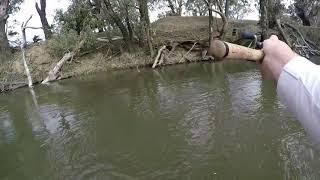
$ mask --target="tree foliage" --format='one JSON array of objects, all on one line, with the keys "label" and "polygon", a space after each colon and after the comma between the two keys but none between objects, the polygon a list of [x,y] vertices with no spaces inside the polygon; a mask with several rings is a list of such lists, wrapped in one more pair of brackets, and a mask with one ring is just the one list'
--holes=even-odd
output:
[{"label": "tree foliage", "polygon": [[[169,9],[169,11],[165,12],[165,16],[180,16],[184,14],[186,15],[199,16],[208,16],[208,10],[207,5],[205,0],[181,0],[177,1],[173,0],[151,0],[152,6],[153,4],[154,9],[165,8]],[[247,13],[252,12],[249,0],[213,0],[214,4],[219,4],[223,10],[221,12],[225,13],[228,18],[237,20],[243,18]],[[217,6],[214,7],[217,8]]]},{"label": "tree foliage", "polygon": [[253,11],[250,4],[249,0],[230,0],[229,18],[234,20],[238,20],[243,19],[245,15],[252,12]]},{"label": "tree foliage", "polygon": [[58,10],[55,17],[55,21],[59,23],[56,25],[60,27],[59,29],[64,32],[68,32],[72,30],[76,31],[79,36],[82,31],[90,30],[98,28],[98,29],[102,28],[104,25],[103,19],[102,21],[98,15],[99,15],[89,2],[90,1],[84,0],[72,0],[72,4],[71,5],[66,12],[63,13],[62,10]]},{"label": "tree foliage", "polygon": [[289,11],[292,17],[301,21],[303,25],[307,26],[316,25],[319,20],[320,2],[319,0],[294,0],[293,4],[290,6],[289,7]]},{"label": "tree foliage", "polygon": [[19,8],[20,4],[25,0],[8,0],[9,2],[9,3],[7,11],[8,16],[9,15],[18,10],[19,10],[20,6]]},{"label": "tree foliage", "polygon": [[282,0],[259,0],[260,21],[261,27],[262,25],[262,33],[263,39],[267,38],[268,36],[267,32],[269,28],[273,28],[276,27],[276,20],[280,18],[283,14],[285,11],[285,7]]},{"label": "tree foliage", "polygon": [[9,44],[7,36],[6,28],[7,20],[8,19],[10,14],[19,9],[19,5],[24,1],[22,0],[1,0],[0,3],[0,51],[5,51],[9,48]]}]

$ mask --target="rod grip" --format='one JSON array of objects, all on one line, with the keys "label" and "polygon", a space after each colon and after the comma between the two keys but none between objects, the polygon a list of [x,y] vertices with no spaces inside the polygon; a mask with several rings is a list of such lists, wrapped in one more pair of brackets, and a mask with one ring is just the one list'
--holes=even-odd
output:
[{"label": "rod grip", "polygon": [[260,62],[264,59],[264,54],[262,50],[257,50],[249,48],[239,45],[226,42],[218,40],[214,40],[212,41],[207,54],[217,58],[229,59],[233,59],[246,60]]}]

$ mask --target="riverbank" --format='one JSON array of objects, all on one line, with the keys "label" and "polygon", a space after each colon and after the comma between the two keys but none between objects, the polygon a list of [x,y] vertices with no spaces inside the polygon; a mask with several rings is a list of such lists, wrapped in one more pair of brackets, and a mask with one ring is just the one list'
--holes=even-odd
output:
[{"label": "riverbank", "polygon": [[[138,49],[133,53],[124,53],[120,55],[113,55],[103,51],[92,53],[79,57],[75,57],[72,61],[68,62],[64,65],[60,74],[60,79],[63,79],[77,76],[86,75],[99,72],[111,71],[125,69],[134,69],[138,71],[141,68],[150,67],[154,64],[154,59],[144,53],[143,49]],[[48,72],[54,67],[59,60],[59,58],[52,57],[45,51],[47,44],[43,43],[33,45],[27,49],[27,57],[32,78],[34,83],[37,84],[43,81],[48,76]],[[2,86],[0,86],[0,91],[3,92],[13,90],[27,85],[25,73],[20,53],[14,54],[13,60],[5,62],[0,68],[0,76],[2,80]],[[171,57],[160,66],[172,65],[174,64],[195,62],[203,60],[199,52],[189,52],[187,55],[183,48],[178,48],[169,56]]]},{"label": "riverbank", "polygon": [[[156,48],[156,52],[165,44],[173,44],[176,42],[189,42],[189,44],[181,44],[173,49],[175,50],[170,52],[161,66],[183,63],[194,62],[198,62],[209,59],[204,58],[203,51],[206,47],[208,43],[208,17],[168,17],[159,20],[153,24],[153,31],[154,43]],[[152,58],[146,54],[144,49],[138,47],[131,53],[121,53],[123,54],[114,53],[108,48],[100,48],[76,57],[64,65],[60,74],[60,79],[90,74],[105,71],[112,71],[122,69],[135,69],[139,72],[139,68],[146,67],[151,67],[154,62],[154,58]],[[37,84],[42,81],[48,76],[48,72],[53,69],[61,57],[53,57],[48,51],[50,43],[46,42],[42,42],[30,45],[27,49],[27,58],[29,65],[33,82]],[[27,85],[24,67],[22,61],[21,53],[16,51],[11,60],[3,61],[0,70],[0,92],[12,90]],[[226,34],[226,41],[234,41],[238,36],[233,32],[238,32],[249,31],[257,34],[260,30],[257,25],[257,21],[238,21],[236,22],[230,22]],[[320,39],[318,28],[309,28],[303,27],[303,32],[309,39]],[[201,45],[201,49],[197,48],[192,49],[192,42],[201,42],[206,42]],[[216,20],[219,24],[219,19]]]}]

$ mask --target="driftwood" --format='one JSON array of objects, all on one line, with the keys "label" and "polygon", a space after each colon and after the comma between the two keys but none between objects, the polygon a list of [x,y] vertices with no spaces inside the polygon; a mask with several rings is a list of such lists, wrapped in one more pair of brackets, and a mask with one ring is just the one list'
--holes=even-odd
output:
[{"label": "driftwood", "polygon": [[154,63],[152,67],[152,68],[156,68],[156,66],[157,66],[162,54],[162,50],[163,52],[166,48],[166,46],[162,46],[159,50],[154,62]]},{"label": "driftwood", "polygon": [[188,52],[184,55],[183,56],[180,60],[179,63],[181,63],[185,58],[195,47],[197,43],[198,42],[195,42]]},{"label": "driftwood", "polygon": [[[164,63],[165,55],[166,53],[163,52],[160,57],[158,66],[162,65]],[[164,49],[164,51],[165,51],[165,50]]]},{"label": "driftwood", "polygon": [[[183,49],[187,52],[185,53],[181,53],[181,59],[180,59],[175,63],[180,63],[193,51],[198,51],[200,56],[201,53],[202,55],[199,59],[207,61],[208,60],[214,60],[214,58],[212,57],[206,56],[206,50],[208,47],[208,42],[204,40],[186,40],[184,41],[180,41],[168,42],[159,49],[156,57],[153,63],[152,68],[155,68],[165,63],[165,61],[168,61],[174,52],[177,48]],[[204,54],[201,52],[205,52]]]},{"label": "driftwood", "polygon": [[62,67],[67,61],[71,59],[75,56],[75,52],[70,52],[64,55],[64,56],[56,65],[48,74],[47,78],[42,82],[42,84],[46,84],[50,82],[58,79],[60,75],[59,74],[60,71]]},{"label": "driftwood", "polygon": [[75,56],[77,55],[77,54],[83,46],[85,42],[83,39],[79,44],[77,48],[72,52],[70,52],[64,55],[63,57],[56,65],[48,74],[48,75],[42,83],[43,84],[48,84],[48,83],[59,79],[60,75],[60,72],[63,66],[66,62],[70,60]]},{"label": "driftwood", "polygon": [[110,39],[106,37],[101,37],[97,38],[97,41],[110,43],[112,41],[123,40],[123,37],[117,36],[115,36]]}]

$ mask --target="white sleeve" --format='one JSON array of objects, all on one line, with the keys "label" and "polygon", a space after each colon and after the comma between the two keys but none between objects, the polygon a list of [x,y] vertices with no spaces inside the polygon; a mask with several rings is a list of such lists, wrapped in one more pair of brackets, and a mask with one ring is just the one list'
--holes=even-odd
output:
[{"label": "white sleeve", "polygon": [[288,107],[289,110],[295,115],[307,132],[310,135],[317,145],[320,145],[320,66],[314,64],[305,58],[301,57],[297,57],[288,62],[284,68],[279,78],[277,88],[277,92],[281,102]]}]

